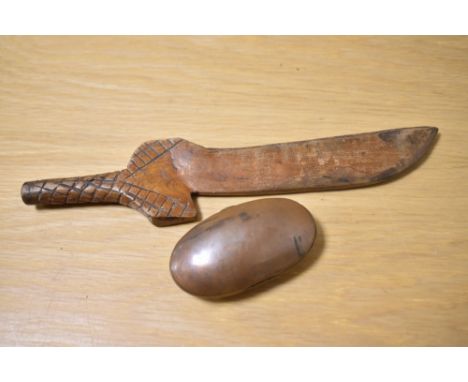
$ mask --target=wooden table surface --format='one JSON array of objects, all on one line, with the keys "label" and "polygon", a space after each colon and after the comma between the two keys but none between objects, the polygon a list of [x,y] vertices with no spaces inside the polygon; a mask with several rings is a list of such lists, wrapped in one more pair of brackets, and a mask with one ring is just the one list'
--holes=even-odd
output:
[{"label": "wooden table surface", "polygon": [[[468,345],[468,37],[1,37],[0,42],[0,218],[0,345]],[[319,227],[318,239],[307,261],[279,280],[238,297],[216,303],[184,294],[172,281],[167,265],[175,243],[194,223],[158,229],[132,209],[116,206],[39,209],[22,204],[19,187],[26,180],[100,173],[124,168],[133,150],[145,140],[179,136],[208,147],[233,147],[283,142],[417,125],[439,126],[440,136],[430,155],[414,171],[390,183],[364,189],[286,195],[306,206],[316,217]],[[198,203],[204,217],[255,197],[198,197]]]}]

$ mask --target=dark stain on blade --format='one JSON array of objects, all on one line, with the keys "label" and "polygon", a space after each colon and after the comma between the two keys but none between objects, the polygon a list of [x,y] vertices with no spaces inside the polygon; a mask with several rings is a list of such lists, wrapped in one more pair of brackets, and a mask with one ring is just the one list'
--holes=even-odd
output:
[{"label": "dark stain on blade", "polygon": [[379,133],[378,135],[380,139],[387,143],[389,143],[393,142],[397,139],[401,132],[401,130],[399,129],[395,129],[391,130],[385,131]]},{"label": "dark stain on blade", "polygon": [[420,129],[407,136],[407,140],[410,144],[414,145],[418,145],[422,143],[425,143],[430,144],[434,137],[437,135],[438,129],[434,127],[421,127]]},{"label": "dark stain on blade", "polygon": [[414,133],[407,135],[406,140],[412,145],[416,145],[420,142],[419,141],[426,138],[426,133],[424,132],[414,132]]},{"label": "dark stain on blade", "polygon": [[379,138],[388,143],[390,140],[401,153],[400,160],[392,166],[371,177],[370,180],[373,183],[378,183],[386,181],[401,173],[405,172],[419,162],[429,150],[439,130],[435,127],[421,126],[420,127],[392,130],[382,132],[378,134]]},{"label": "dark stain on blade", "polygon": [[437,134],[438,129],[434,127],[421,127],[413,129],[415,130],[406,136],[406,141],[410,146],[412,150],[413,159],[411,162],[417,161],[427,152],[434,140]]},{"label": "dark stain on blade", "polygon": [[391,167],[372,177],[371,180],[375,182],[381,182],[386,180],[399,172],[397,168],[393,167]]}]

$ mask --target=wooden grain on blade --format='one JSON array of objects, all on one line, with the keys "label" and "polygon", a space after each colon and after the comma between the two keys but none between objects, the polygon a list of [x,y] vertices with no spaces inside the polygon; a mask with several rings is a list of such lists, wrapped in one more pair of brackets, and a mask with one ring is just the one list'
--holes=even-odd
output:
[{"label": "wooden grain on blade", "polygon": [[414,127],[304,141],[234,149],[209,149],[184,141],[176,149],[173,154],[174,163],[185,182],[193,192],[203,195],[224,195],[274,193],[329,189],[338,189],[365,186],[385,181],[397,175],[415,164],[424,154],[430,146],[437,133],[437,127]]}]

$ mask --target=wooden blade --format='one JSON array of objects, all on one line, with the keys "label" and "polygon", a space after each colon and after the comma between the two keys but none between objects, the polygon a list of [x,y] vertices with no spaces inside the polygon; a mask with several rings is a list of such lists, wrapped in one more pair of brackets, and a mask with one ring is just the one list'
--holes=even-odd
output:
[{"label": "wooden blade", "polygon": [[175,148],[173,159],[180,176],[193,192],[202,195],[221,195],[268,194],[290,192],[349,188],[366,186],[386,181],[405,171],[417,162],[427,151],[437,134],[438,129],[434,127],[414,127],[388,130],[368,133],[254,147],[229,149],[207,149],[184,141]]}]

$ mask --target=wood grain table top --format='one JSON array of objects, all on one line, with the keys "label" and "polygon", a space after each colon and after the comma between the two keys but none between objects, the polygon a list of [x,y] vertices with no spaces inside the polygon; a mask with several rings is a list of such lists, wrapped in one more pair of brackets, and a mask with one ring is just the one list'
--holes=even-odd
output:
[{"label": "wood grain table top", "polygon": [[[0,214],[0,345],[149,345],[293,345],[468,345],[468,37],[0,37]],[[413,171],[387,184],[355,190],[285,194],[310,209],[318,224],[318,239],[308,259],[287,275],[243,295],[215,303],[183,293],[172,280],[168,260],[175,244],[195,223],[157,228],[135,211],[118,205],[40,209],[22,204],[19,191],[23,181],[108,172],[124,168],[133,150],[146,140],[181,137],[208,147],[237,147],[284,142],[419,125],[439,126],[439,137],[430,155]],[[197,197],[197,204],[205,218],[228,206],[256,199],[252,197]]]}]

